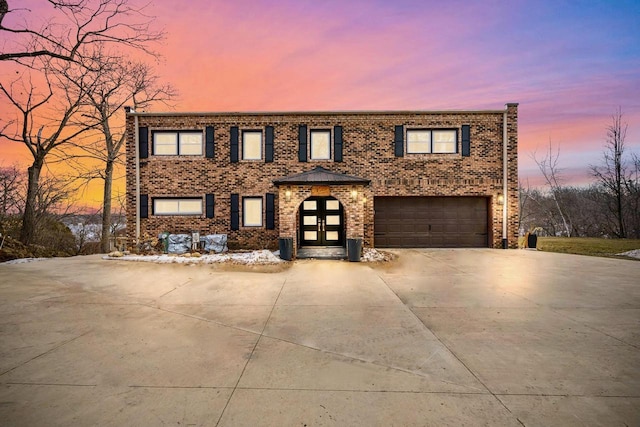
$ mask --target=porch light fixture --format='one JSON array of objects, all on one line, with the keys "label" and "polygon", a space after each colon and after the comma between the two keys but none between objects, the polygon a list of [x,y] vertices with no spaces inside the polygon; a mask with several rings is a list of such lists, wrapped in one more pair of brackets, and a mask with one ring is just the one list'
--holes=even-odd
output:
[{"label": "porch light fixture", "polygon": [[351,191],[351,197],[353,201],[356,201],[357,199],[358,193],[356,189],[354,187]]},{"label": "porch light fixture", "polygon": [[500,193],[497,197],[497,201],[498,205],[504,205],[504,196],[501,194]]},{"label": "porch light fixture", "polygon": [[291,190],[289,189],[288,188],[285,192],[285,197],[286,201],[290,201],[291,199]]}]

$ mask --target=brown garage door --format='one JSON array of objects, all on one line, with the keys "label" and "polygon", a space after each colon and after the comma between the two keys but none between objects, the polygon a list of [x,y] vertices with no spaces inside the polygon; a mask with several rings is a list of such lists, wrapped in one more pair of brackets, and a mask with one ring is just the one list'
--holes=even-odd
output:
[{"label": "brown garage door", "polygon": [[481,197],[374,197],[375,219],[375,247],[487,247],[488,227],[488,199]]}]

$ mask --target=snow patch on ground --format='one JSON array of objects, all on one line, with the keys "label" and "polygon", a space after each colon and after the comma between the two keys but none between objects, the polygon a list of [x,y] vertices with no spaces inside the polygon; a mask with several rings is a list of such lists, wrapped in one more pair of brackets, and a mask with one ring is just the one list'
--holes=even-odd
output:
[{"label": "snow patch on ground", "polygon": [[617,255],[621,256],[625,256],[629,257],[638,258],[640,259],[640,249],[635,249],[637,250],[633,250],[617,254]]},{"label": "snow patch on ground", "polygon": [[376,249],[370,248],[363,248],[363,253],[361,257],[361,262],[383,262],[392,260],[393,256],[389,253],[377,251]]},{"label": "snow patch on ground", "polygon": [[16,259],[5,262],[1,264],[20,264],[33,262],[37,261],[41,261],[49,259],[50,258],[24,258],[20,259]]},{"label": "snow patch on ground", "polygon": [[[154,255],[137,255],[113,253],[102,258],[106,260],[117,260],[141,262],[147,262],[163,264],[189,264],[187,265],[204,264],[231,263],[249,265],[261,265],[278,264],[286,261],[279,258],[279,251],[257,250],[259,251],[216,254],[209,254],[197,256],[188,253],[181,255],[170,254]],[[393,255],[385,252],[381,252],[371,248],[364,248],[361,262],[383,262],[393,260]]]},{"label": "snow patch on ground", "polygon": [[274,254],[274,252],[267,250],[258,250],[260,251],[233,253],[215,254],[209,254],[198,256],[191,256],[191,254],[177,255],[126,255],[119,257],[106,256],[102,259],[144,262],[148,262],[164,264],[176,263],[177,264],[212,264],[229,262],[238,264],[255,265],[277,264],[284,261]]}]

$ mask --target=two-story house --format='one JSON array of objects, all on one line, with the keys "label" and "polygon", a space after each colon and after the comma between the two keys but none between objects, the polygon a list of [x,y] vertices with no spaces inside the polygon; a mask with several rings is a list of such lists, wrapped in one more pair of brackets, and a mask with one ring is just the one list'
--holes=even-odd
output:
[{"label": "two-story house", "polygon": [[173,233],[227,234],[230,248],[277,248],[279,239],[292,239],[294,251],[303,246],[344,246],[347,239],[362,239],[365,247],[516,247],[518,226],[517,105],[511,103],[501,110],[465,111],[415,111],[163,113],[127,111],[127,230],[132,240],[166,231]]}]

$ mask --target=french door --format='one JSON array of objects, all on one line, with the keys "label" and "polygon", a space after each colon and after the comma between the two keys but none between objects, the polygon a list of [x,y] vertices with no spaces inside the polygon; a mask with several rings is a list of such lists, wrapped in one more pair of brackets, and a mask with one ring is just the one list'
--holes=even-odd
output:
[{"label": "french door", "polygon": [[336,199],[332,197],[311,197],[302,202],[300,209],[300,222],[301,246],[344,246],[343,208],[340,202]]}]

